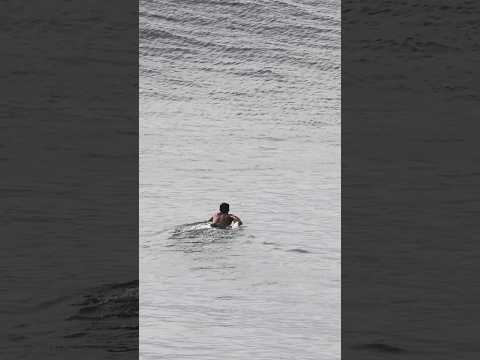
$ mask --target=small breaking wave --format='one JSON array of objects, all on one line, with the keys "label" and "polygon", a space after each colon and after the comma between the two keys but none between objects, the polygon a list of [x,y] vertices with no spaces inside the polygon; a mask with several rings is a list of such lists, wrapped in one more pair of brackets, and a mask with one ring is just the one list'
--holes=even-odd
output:
[{"label": "small breaking wave", "polygon": [[93,347],[110,352],[121,352],[138,351],[139,319],[139,283],[137,279],[129,282],[105,285],[94,289],[83,295],[83,300],[72,305],[77,311],[67,319],[72,326],[70,332],[63,337],[72,341],[72,348]]},{"label": "small breaking wave", "polygon": [[82,320],[85,319],[99,320],[107,318],[116,317],[126,318],[131,317],[138,317],[138,280],[127,282],[128,283],[113,284],[102,287],[91,293],[84,295],[84,301],[75,305],[80,306],[76,314],[69,318],[69,320],[78,319]]}]

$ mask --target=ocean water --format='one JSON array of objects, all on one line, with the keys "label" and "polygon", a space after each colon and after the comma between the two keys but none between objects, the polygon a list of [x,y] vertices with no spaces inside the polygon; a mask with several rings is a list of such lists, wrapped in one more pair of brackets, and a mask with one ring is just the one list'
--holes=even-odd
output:
[{"label": "ocean water", "polygon": [[0,271],[1,275],[0,288],[0,358],[5,360],[70,359],[132,359],[138,352],[137,203],[137,108],[135,104],[137,96],[136,27],[137,21],[136,4],[112,7],[110,2],[87,2],[13,3],[2,3],[2,39],[5,47],[1,78],[5,90],[1,98],[0,181],[1,202],[0,211]]},{"label": "ocean water", "polygon": [[360,1],[344,0],[342,4],[343,75],[342,92],[343,111],[342,118],[343,191],[342,236],[342,306],[343,358],[360,360],[409,359],[478,359],[480,351],[478,340],[478,287],[474,286],[480,273],[478,257],[479,192],[478,111],[480,88],[478,63],[480,30],[479,22],[480,2],[464,0],[453,3],[404,1]]},{"label": "ocean water", "polygon": [[[149,359],[243,359],[340,359],[340,1],[166,1],[140,1],[140,302],[140,359]],[[233,213],[242,218],[244,226],[228,230],[211,229],[204,223],[223,201],[229,202]]]}]

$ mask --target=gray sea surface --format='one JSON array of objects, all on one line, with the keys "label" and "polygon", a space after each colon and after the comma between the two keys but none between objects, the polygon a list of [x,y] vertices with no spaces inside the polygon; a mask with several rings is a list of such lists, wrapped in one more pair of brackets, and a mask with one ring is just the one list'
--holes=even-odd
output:
[{"label": "gray sea surface", "polygon": [[[340,359],[340,1],[160,1],[140,1],[140,278],[140,359],[243,359]],[[230,203],[232,212],[243,219],[245,226],[226,230],[210,228],[205,222],[224,200]]]},{"label": "gray sea surface", "polygon": [[480,271],[478,243],[479,233],[479,176],[478,125],[480,97],[480,69],[478,65],[480,29],[480,5],[479,1],[463,0],[454,3],[406,1],[344,0],[342,4],[342,117],[342,227],[342,358],[360,360],[406,359],[411,360],[479,359],[480,350],[478,339],[480,289],[476,285]]},{"label": "gray sea surface", "polygon": [[125,2],[112,8],[111,2],[86,2],[2,2],[1,40],[3,44],[1,82],[4,88],[0,101],[0,256],[0,360],[69,359],[130,359],[138,357],[138,263],[137,118],[137,19],[136,6]]}]

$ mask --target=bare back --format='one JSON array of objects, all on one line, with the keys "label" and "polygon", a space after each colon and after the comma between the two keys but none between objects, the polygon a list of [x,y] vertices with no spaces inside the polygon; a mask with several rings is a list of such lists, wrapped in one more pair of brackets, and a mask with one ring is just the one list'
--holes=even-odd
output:
[{"label": "bare back", "polygon": [[212,217],[212,221],[214,226],[222,227],[226,227],[231,225],[231,224],[235,219],[234,217],[229,214],[219,212]]}]

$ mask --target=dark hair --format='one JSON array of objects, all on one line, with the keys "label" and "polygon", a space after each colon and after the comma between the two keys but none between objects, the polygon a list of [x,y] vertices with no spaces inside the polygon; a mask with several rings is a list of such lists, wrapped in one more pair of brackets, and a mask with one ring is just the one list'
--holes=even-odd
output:
[{"label": "dark hair", "polygon": [[229,204],[227,203],[223,203],[221,204],[220,205],[220,212],[227,214],[229,211]]}]

